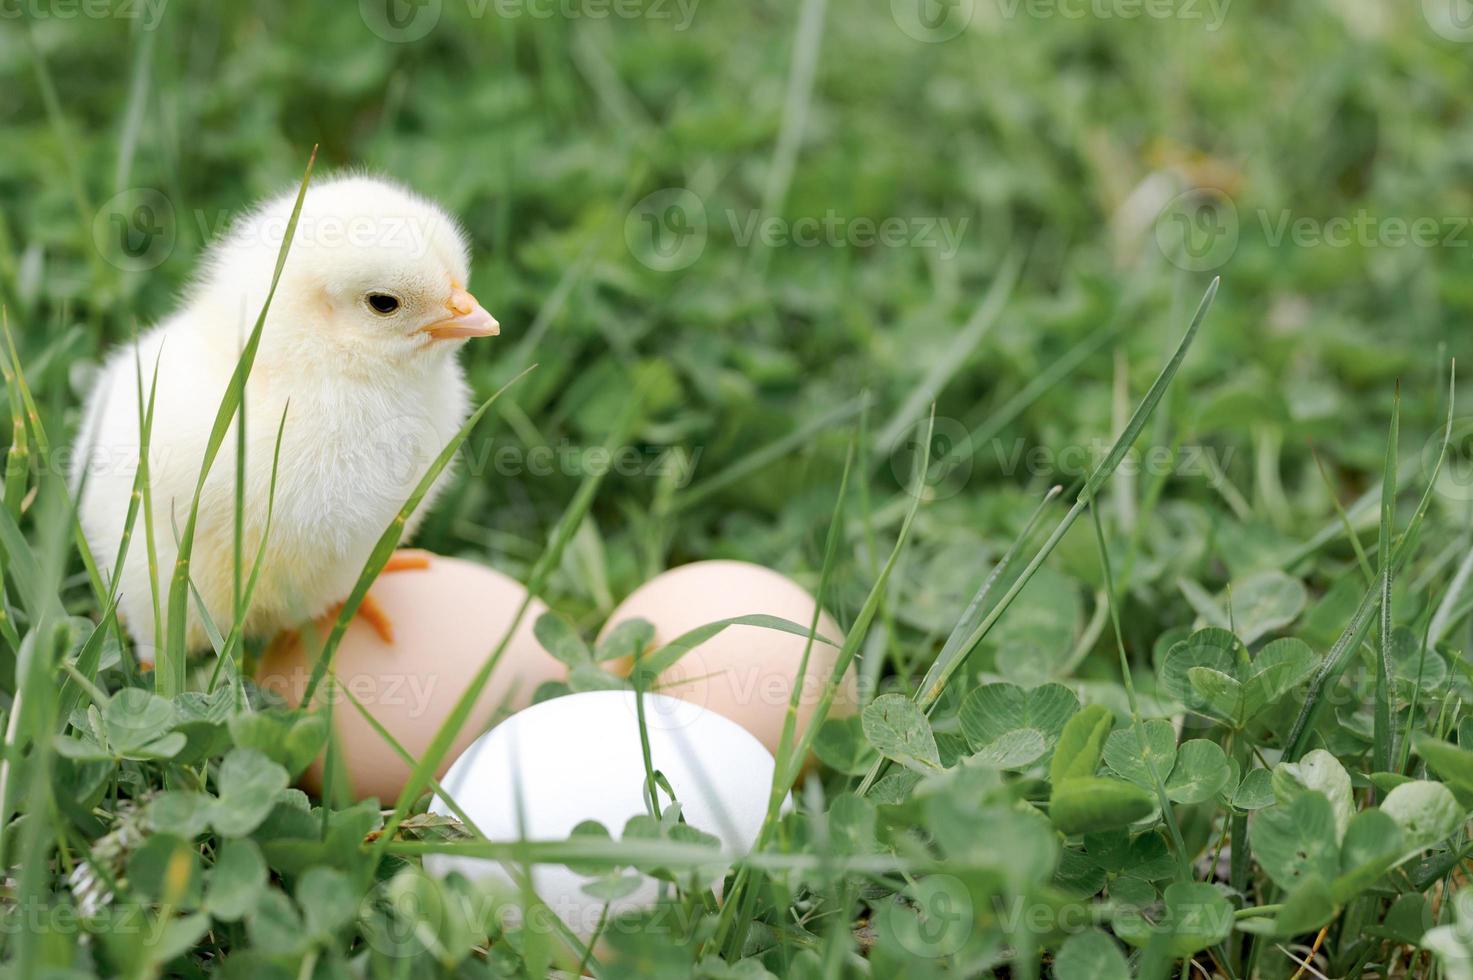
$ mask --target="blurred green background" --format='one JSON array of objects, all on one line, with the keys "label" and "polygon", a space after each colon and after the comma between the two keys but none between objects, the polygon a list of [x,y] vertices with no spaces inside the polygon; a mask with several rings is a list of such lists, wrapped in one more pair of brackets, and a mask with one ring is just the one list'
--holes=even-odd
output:
[{"label": "blurred green background", "polygon": [[[470,446],[548,447],[573,460],[642,392],[633,448],[645,469],[611,478],[555,583],[557,605],[591,629],[619,598],[660,567],[700,557],[750,558],[813,582],[846,448],[859,425],[860,494],[840,563],[836,613],[848,618],[900,518],[916,423],[934,397],[940,422],[929,453],[940,468],[876,643],[901,670],[922,661],[1046,487],[1078,479],[1149,384],[1212,275],[1224,277],[1215,312],[1143,446],[1181,449],[1174,461],[1118,480],[1107,513],[1126,558],[1130,638],[1144,641],[1193,617],[1189,594],[1263,568],[1288,568],[1327,588],[1351,565],[1343,539],[1318,552],[1305,545],[1376,480],[1398,380],[1408,483],[1426,479],[1422,445],[1440,427],[1449,357],[1469,353],[1473,31],[1462,30],[1457,2],[1206,0],[843,0],[792,2],[508,0],[103,4],[8,0],[0,24],[0,291],[44,405],[72,426],[100,351],[167,313],[204,248],[243,207],[294,185],[316,143],[321,168],[366,168],[401,180],[460,215],[476,244],[472,288],[504,324],[501,340],[467,348],[472,382],[482,396],[528,362],[540,366]],[[471,465],[427,524],[419,543],[523,571],[578,483],[577,462],[544,476]],[[1041,583],[1071,641],[1099,577],[1088,528],[1067,540]],[[1433,559],[1466,535],[1470,492],[1459,455],[1434,508]],[[688,479],[670,450],[697,463]]]}]

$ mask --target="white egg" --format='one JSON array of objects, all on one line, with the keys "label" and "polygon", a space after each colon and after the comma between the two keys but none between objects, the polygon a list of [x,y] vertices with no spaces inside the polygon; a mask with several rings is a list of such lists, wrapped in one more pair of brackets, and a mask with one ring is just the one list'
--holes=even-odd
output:
[{"label": "white egg", "polygon": [[[576,693],[537,704],[516,714],[476,740],[452,765],[441,784],[488,841],[562,841],[583,821],[598,821],[617,839],[630,818],[647,813],[644,767],[635,694],[627,690]],[[749,853],[762,826],[775,763],[771,754],[743,727],[711,711],[692,711],[689,704],[663,695],[645,694],[644,711],[652,764],[671,784],[687,823],[718,838],[728,859]],[[531,881],[539,897],[579,935],[590,936],[597,927],[605,904],[582,890],[591,879],[559,864],[534,866]],[[456,870],[473,879],[513,880],[498,861],[437,853],[424,858],[425,869],[440,876]],[[636,891],[611,903],[609,916],[653,903],[659,893],[659,883],[647,877]],[[432,813],[454,815],[438,794],[429,805]]]}]

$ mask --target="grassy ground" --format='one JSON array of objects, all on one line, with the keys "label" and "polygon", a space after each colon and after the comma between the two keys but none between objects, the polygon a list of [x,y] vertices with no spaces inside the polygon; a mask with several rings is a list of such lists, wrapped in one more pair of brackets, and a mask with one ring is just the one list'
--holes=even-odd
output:
[{"label": "grassy ground", "polygon": [[[0,289],[15,347],[5,384],[16,427],[0,530],[7,618],[0,639],[5,945],[10,975],[534,975],[579,964],[555,932],[512,928],[486,951],[483,928],[456,918],[467,896],[414,874],[408,829],[359,844],[383,819],[375,808],[324,807],[298,847],[259,847],[266,832],[184,831],[144,812],[157,789],[210,791],[231,808],[226,752],[280,742],[196,695],[150,700],[70,540],[62,461],[100,353],[167,312],[202,250],[243,206],[298,182],[314,143],[320,168],[365,167],[402,179],[462,216],[475,242],[474,290],[505,324],[500,342],[468,349],[471,380],[483,398],[531,362],[539,366],[475,430],[466,452],[547,447],[552,473],[465,466],[416,543],[488,562],[522,579],[591,637],[619,599],[660,569],[698,558],[739,557],[782,570],[825,595],[877,697],[861,722],[825,728],[821,770],[763,850],[791,860],[744,864],[717,910],[682,890],[683,918],[620,931],[583,967],[604,976],[807,976],[1293,974],[1313,946],[1322,976],[1469,974],[1473,911],[1457,902],[1473,788],[1468,663],[1473,482],[1459,410],[1441,469],[1452,359],[1466,359],[1473,301],[1469,43],[1455,4],[1030,2],[476,3],[373,4],[71,5],[35,0],[0,22]],[[136,716],[149,739],[194,723],[189,762],[119,747],[88,761],[52,736],[91,737],[90,702],[102,731]],[[1163,398],[1146,398],[1215,275],[1221,291]],[[642,464],[598,483],[578,451],[613,438]],[[1093,499],[1079,491],[1123,431],[1135,445]],[[68,875],[88,857],[114,898],[95,907]],[[1067,488],[1024,533],[1046,491]]]}]

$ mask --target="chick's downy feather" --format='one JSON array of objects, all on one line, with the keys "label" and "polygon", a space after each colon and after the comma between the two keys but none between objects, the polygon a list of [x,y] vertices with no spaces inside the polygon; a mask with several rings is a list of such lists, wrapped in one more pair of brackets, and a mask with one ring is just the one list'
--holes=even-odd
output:
[{"label": "chick's downy feather", "polygon": [[[244,624],[248,634],[266,635],[322,614],[346,597],[374,545],[433,460],[468,415],[468,392],[456,354],[464,338],[495,334],[497,322],[465,291],[469,273],[466,239],[457,223],[434,204],[384,180],[353,175],[310,186],[247,385],[243,533],[245,577],[265,531],[272,464],[279,424],[285,412],[274,508],[258,584]],[[111,568],[125,524],[140,445],[138,368],[142,368],[145,399],[157,364],[157,389],[149,458],[162,624],[168,622],[168,590],[177,555],[176,532],[185,526],[217,408],[266,295],[294,202],[294,192],[269,201],[238,221],[208,255],[177,312],[107,359],[88,399],[72,480],[84,486],[79,515],[90,547],[105,573],[120,576],[120,611],[147,661],[156,644],[153,593],[141,517],[122,569]],[[224,632],[234,621],[236,436],[233,424],[201,492],[189,574],[212,620]],[[202,621],[190,602],[186,643],[192,651],[208,644]],[[441,476],[405,531],[410,534],[449,474]]]}]

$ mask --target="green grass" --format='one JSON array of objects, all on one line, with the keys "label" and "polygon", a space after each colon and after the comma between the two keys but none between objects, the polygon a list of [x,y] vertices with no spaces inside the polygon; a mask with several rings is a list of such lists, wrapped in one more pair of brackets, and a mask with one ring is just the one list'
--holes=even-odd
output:
[{"label": "green grass", "polygon": [[[0,22],[0,281],[7,446],[0,506],[0,942],[7,976],[544,976],[550,968],[605,977],[1293,976],[1312,948],[1323,976],[1467,975],[1473,907],[1464,890],[1473,776],[1468,428],[1453,361],[1466,358],[1473,306],[1469,46],[1430,4],[1232,2],[1221,19],[1063,15],[1047,5],[975,0],[968,31],[932,44],[911,3],[642,3],[631,17],[446,0],[432,29],[400,44],[372,5],[266,2],[232,8],[175,2],[153,16],[64,16],[45,1]],[[588,644],[620,599],[662,569],[701,558],[743,558],[783,571],[817,593],[844,629],[843,658],[867,681],[862,716],[799,732],[789,715],[759,845],[714,894],[685,885],[715,855],[702,835],[502,843],[425,817],[433,775],[507,644],[493,650],[398,800],[354,802],[329,749],[324,800],[285,789],[327,738],[327,717],[270,706],[244,671],[257,643],[228,628],[193,662],[183,656],[185,577],[161,568],[170,613],[156,671],[139,671],[109,583],[82,542],[64,472],[100,356],[169,312],[204,248],[244,206],[302,182],[316,146],[314,173],[361,166],[400,178],[462,217],[475,245],[472,290],[504,324],[501,338],[465,349],[480,413],[447,451],[463,459],[413,544],[513,574],[564,620],[541,631],[572,666],[622,649]],[[667,873],[668,905],[585,943],[563,928],[490,924],[484,895],[417,871],[432,850]],[[142,467],[124,547],[149,547],[156,522],[175,522],[188,554],[193,514],[152,500]],[[339,690],[331,650],[400,536],[390,525],[328,639],[313,682]],[[242,408],[254,334],[231,389],[220,392],[212,455]],[[635,451],[635,473],[584,466],[577,452],[596,446]],[[503,448],[568,460],[545,474],[495,464]],[[640,655],[646,669],[674,658],[704,631]],[[236,537],[238,609],[253,594]]]}]

